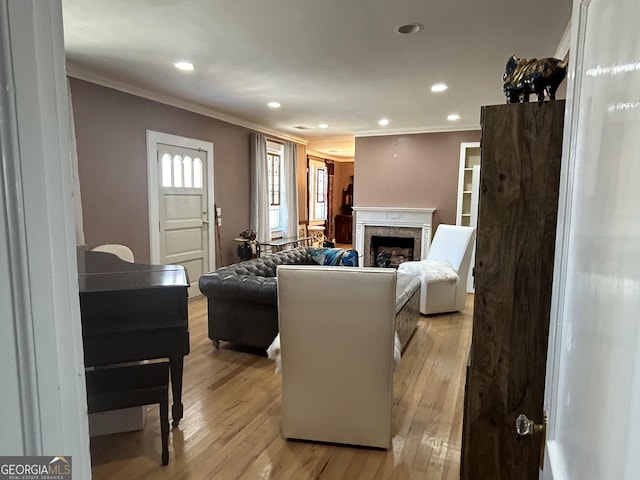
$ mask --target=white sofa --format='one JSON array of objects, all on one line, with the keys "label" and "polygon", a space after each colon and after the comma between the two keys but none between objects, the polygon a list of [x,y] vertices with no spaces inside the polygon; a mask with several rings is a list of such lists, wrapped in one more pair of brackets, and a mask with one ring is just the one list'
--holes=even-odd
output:
[{"label": "white sofa", "polygon": [[383,448],[388,449],[391,444],[391,421],[394,339],[396,308],[396,273],[395,269],[327,267],[312,267],[300,265],[283,265],[278,268],[278,304],[282,365],[282,434],[284,438],[300,439]]},{"label": "white sofa", "polygon": [[414,274],[420,276],[422,284],[421,289],[420,310],[423,315],[464,310],[466,295],[466,281],[470,265],[470,261],[475,238],[475,228],[463,226],[440,224],[437,229],[427,255],[427,259],[422,261],[404,262],[398,268],[399,272]]}]

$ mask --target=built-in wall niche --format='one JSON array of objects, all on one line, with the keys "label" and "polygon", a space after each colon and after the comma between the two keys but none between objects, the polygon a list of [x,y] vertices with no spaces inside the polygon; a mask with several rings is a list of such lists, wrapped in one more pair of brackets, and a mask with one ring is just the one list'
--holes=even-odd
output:
[{"label": "built-in wall niche", "polygon": [[[461,143],[460,156],[458,193],[457,214],[457,225],[476,227],[477,223],[481,160],[481,148],[479,142]],[[467,292],[474,293],[474,280],[473,276],[475,261],[475,244],[472,251],[471,266],[466,280],[467,284]]]},{"label": "built-in wall niche", "polygon": [[[372,235],[370,245],[370,258],[374,260],[375,266],[381,267],[396,268],[402,263],[413,260],[413,256],[415,239],[410,237],[384,236]],[[386,261],[382,264],[380,256],[384,256]]]},{"label": "built-in wall niche", "polygon": [[481,152],[479,142],[461,143],[460,156],[457,211],[457,224],[465,226],[476,226],[477,217],[478,193],[480,178]]}]

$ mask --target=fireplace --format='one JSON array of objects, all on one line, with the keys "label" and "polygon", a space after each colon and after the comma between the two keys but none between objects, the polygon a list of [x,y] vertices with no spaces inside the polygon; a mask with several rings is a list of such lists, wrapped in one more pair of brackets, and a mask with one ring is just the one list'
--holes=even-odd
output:
[{"label": "fireplace", "polygon": [[[365,267],[376,266],[376,254],[372,243],[380,244],[380,240],[372,240],[376,237],[383,237],[397,239],[389,246],[389,240],[385,240],[383,247],[395,247],[395,261],[399,264],[409,256],[408,248],[412,260],[422,260],[426,259],[431,237],[433,213],[435,209],[425,208],[371,207],[353,207],[356,218],[355,248],[358,252],[360,265]],[[405,246],[411,243],[411,247]]]},{"label": "fireplace", "polygon": [[[370,244],[370,255],[378,267],[397,268],[401,263],[413,260],[414,246],[414,239],[407,237],[383,236],[372,236]],[[380,255],[385,258],[384,266],[380,261]]]},{"label": "fireplace", "polygon": [[[380,239],[385,239],[384,245],[388,251],[390,247],[397,247],[408,248],[407,245],[411,245],[411,260],[422,260],[422,229],[415,227],[381,226],[376,226],[370,225],[365,227],[365,231],[363,243],[364,253],[362,256],[362,266],[377,266],[375,246],[380,245]],[[399,258],[395,260],[397,264],[401,263]],[[395,256],[402,254],[396,250]]]}]

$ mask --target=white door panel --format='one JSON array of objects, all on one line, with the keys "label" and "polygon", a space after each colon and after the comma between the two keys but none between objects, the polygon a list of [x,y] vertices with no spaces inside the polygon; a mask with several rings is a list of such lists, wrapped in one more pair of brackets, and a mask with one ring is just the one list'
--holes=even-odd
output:
[{"label": "white door panel", "polygon": [[201,275],[205,273],[204,266],[202,259],[197,259],[193,260],[183,260],[179,262],[184,266],[190,273],[195,278],[199,279]]},{"label": "white door panel", "polygon": [[[202,170],[206,165],[206,158],[203,159],[203,152],[185,147],[163,144],[158,144],[157,150],[158,168],[161,173],[159,189],[160,219],[160,252],[161,262],[179,264],[186,268],[190,282],[189,299],[199,294],[197,283],[202,272],[202,264],[208,263],[209,252],[207,248],[209,231],[208,224],[204,221],[208,218],[207,193],[202,177],[207,172]],[[199,180],[194,184],[194,168],[196,164],[200,165]],[[196,264],[199,268],[194,269]]]},{"label": "white door panel", "polygon": [[195,251],[202,252],[205,247],[203,240],[203,236],[200,228],[194,228],[190,229],[186,228],[182,228],[177,231],[166,231],[166,244],[165,257],[174,257],[177,255],[188,255]]},{"label": "white door panel", "polygon": [[640,3],[635,0],[608,2],[604,0],[575,1],[572,20],[571,69],[565,137],[568,141],[563,156],[563,192],[559,215],[557,273],[554,289],[555,304],[553,311],[545,404],[550,413],[547,464],[543,477],[547,479],[595,480],[604,479],[628,480],[640,478],[640,442],[638,405],[640,389],[640,274],[638,194],[640,183],[640,37],[638,26]]},{"label": "white door panel", "polygon": [[185,218],[187,219],[175,220],[165,220],[165,227],[168,232],[175,230],[190,229],[201,229],[203,225],[203,221],[202,218],[193,219]]},{"label": "white door panel", "polygon": [[200,295],[197,283],[202,274],[215,268],[213,260],[213,225],[209,223],[209,215],[213,213],[213,158],[213,145],[205,142],[148,131],[148,141],[150,224],[152,262],[167,264],[180,264],[186,268],[190,281],[189,298]]},{"label": "white door panel", "polygon": [[203,192],[199,192],[189,195],[182,192],[175,192],[176,189],[163,189],[165,202],[165,206],[166,220],[180,220],[189,219],[197,221],[202,221],[202,211],[207,210],[206,203],[203,203],[204,198]]}]

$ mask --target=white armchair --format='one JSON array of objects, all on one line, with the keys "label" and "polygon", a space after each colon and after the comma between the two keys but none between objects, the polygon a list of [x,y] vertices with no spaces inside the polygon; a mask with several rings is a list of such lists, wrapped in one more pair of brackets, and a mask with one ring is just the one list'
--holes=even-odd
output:
[{"label": "white armchair", "polygon": [[95,247],[91,250],[94,251],[103,252],[115,254],[117,256],[122,260],[130,263],[134,263],[134,255],[131,249],[125,245],[117,244],[104,244]]},{"label": "white armchair", "polygon": [[395,307],[396,303],[396,271],[392,269],[303,266],[278,266],[278,305],[282,368],[282,437],[346,444],[369,446],[388,449],[391,444],[391,421]]},{"label": "white armchair", "polygon": [[422,314],[429,314],[459,311],[464,309],[466,296],[466,281],[470,265],[470,261],[475,238],[475,228],[471,227],[441,224],[437,229],[425,261],[405,262],[399,265],[398,271],[421,276],[421,289],[420,310]]}]

